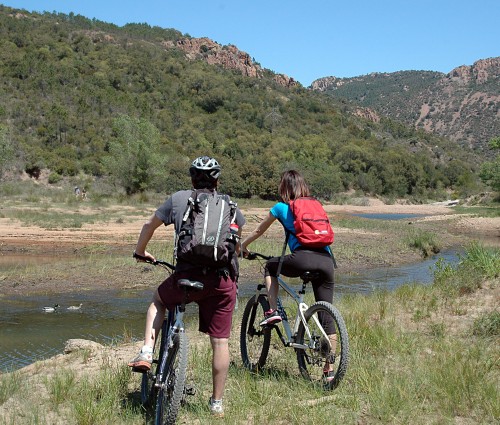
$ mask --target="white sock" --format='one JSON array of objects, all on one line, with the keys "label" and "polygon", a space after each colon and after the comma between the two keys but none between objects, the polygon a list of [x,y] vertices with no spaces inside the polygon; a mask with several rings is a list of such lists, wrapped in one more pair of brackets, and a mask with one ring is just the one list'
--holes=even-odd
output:
[{"label": "white sock", "polygon": [[153,348],[149,346],[145,345],[144,345],[141,350],[141,353],[151,353],[153,352]]}]

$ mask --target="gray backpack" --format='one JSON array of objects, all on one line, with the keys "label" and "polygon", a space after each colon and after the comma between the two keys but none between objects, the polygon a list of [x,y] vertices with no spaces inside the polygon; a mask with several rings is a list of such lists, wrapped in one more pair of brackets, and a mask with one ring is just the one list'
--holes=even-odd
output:
[{"label": "gray backpack", "polygon": [[189,199],[180,230],[177,236],[176,258],[197,265],[215,268],[223,268],[229,265],[233,256],[238,238],[237,233],[238,229],[235,221],[237,204],[231,201],[228,195],[219,194],[214,191],[210,191],[206,189],[193,190]]}]

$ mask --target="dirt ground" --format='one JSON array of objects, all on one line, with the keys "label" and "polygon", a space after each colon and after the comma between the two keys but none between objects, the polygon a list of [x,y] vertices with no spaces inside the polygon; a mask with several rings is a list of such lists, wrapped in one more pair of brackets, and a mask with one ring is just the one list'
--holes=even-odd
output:
[{"label": "dirt ground", "polygon": [[[134,215],[123,221],[92,224],[87,224],[77,229],[49,229],[33,226],[28,226],[18,221],[14,221],[8,218],[0,218],[0,253],[12,251],[35,251],[42,254],[45,246],[48,252],[61,251],[66,251],[70,252],[82,246],[95,243],[113,246],[133,246],[147,217],[138,217]],[[369,205],[364,206],[342,205],[325,205],[328,215],[337,216],[352,214],[417,214],[425,217],[412,220],[438,221],[447,222],[454,221],[449,225],[458,233],[469,233],[490,235],[497,235],[500,245],[500,218],[479,218],[467,214],[455,215],[452,207],[440,204],[414,205],[386,205],[377,200],[370,200]],[[247,221],[244,231],[250,231],[269,211],[265,208],[242,209]],[[159,238],[164,238],[172,232],[172,228],[167,228],[166,232],[157,232]],[[333,220],[333,226],[336,234],[348,233],[347,229],[337,228]],[[92,208],[80,208],[79,213],[92,213]]]},{"label": "dirt ground", "polygon": [[[85,225],[80,229],[61,229],[49,230],[37,227],[27,226],[7,218],[0,218],[0,255],[32,254],[37,255],[45,252],[67,254],[77,252],[83,247],[93,245],[105,245],[123,252],[132,252],[135,242],[146,217],[131,216],[126,220],[104,224]],[[327,210],[334,220],[333,226],[336,234],[336,243],[350,244],[355,242],[377,247],[381,243],[390,245],[391,241],[384,239],[382,235],[365,231],[342,228],[335,225],[334,218],[353,213],[384,213],[421,214],[426,217],[408,219],[412,222],[429,223],[430,228],[446,229],[450,237],[458,240],[475,235],[485,235],[492,244],[500,245],[500,218],[480,218],[467,214],[456,215],[453,208],[445,205],[385,205],[375,200],[371,200],[367,206],[334,205],[326,206]],[[37,389],[37,400],[48,400],[46,381],[56,369],[65,368],[72,370],[79,376],[93,377],[103,364],[122,365],[133,357],[141,344],[141,342],[105,347],[92,341],[78,340],[68,340],[65,353],[23,368],[19,371],[23,379],[28,379]],[[453,329],[458,332],[460,326],[469,326],[473,319],[482,311],[498,308],[499,286],[493,284],[463,298],[463,302],[470,314],[458,317],[442,315],[441,319],[457,322]],[[0,422],[11,423],[13,413],[22,409],[23,401],[12,397],[0,407]],[[242,210],[247,218],[246,231],[250,231],[267,213],[267,209],[259,208]],[[0,287],[4,296],[14,292],[30,282],[19,281],[17,285],[6,285],[0,271]],[[411,260],[411,254],[388,251],[392,253],[387,261],[393,264]],[[52,423],[57,425],[66,423],[64,412],[47,412],[47,419]],[[237,340],[233,337],[232,350],[232,357],[237,359]],[[344,269],[355,268],[360,259],[354,259],[351,265],[348,261]],[[59,282],[45,282],[46,290]],[[172,236],[168,232],[162,232],[160,239]],[[362,266],[376,266],[376,259]],[[193,344],[207,339],[195,338]],[[277,234],[281,230],[277,226],[272,231]],[[76,286],[71,290],[78,290],[78,280]],[[80,281],[85,281],[84,274]]]},{"label": "dirt ground", "polygon": [[[140,281],[141,277],[136,266],[131,262],[131,268],[121,268],[110,278],[109,274],[91,272],[91,278],[76,268],[71,279],[72,284],[68,285],[66,280],[55,278],[42,280],[22,274],[7,277],[1,271],[2,257],[36,255],[77,257],[97,248],[101,252],[112,252],[127,255],[132,253],[143,223],[153,211],[140,213],[134,208],[120,207],[123,218],[92,224],[85,224],[80,228],[70,228],[48,229],[32,226],[0,216],[0,288],[4,296],[18,294],[24,291],[67,292],[95,288],[109,288],[116,284],[123,288],[123,281]],[[409,205],[402,204],[386,205],[376,199],[370,199],[367,205],[326,205],[325,208],[331,217],[335,233],[334,248],[341,273],[349,273],[364,269],[419,261],[422,255],[416,250],[402,249],[391,242],[391,237],[378,232],[340,227],[339,219],[350,214],[395,214],[417,214],[420,216],[406,220],[408,224],[414,224],[438,234],[444,248],[464,243],[467,239],[484,236],[490,244],[500,245],[500,218],[481,218],[468,214],[456,214],[452,207],[443,204]],[[268,208],[242,208],[248,224],[243,229],[244,235],[255,227],[268,213]],[[283,237],[281,225],[276,221],[264,237],[281,242]],[[153,241],[173,240],[173,230],[171,225],[155,233]],[[260,268],[242,268],[240,280],[256,278]],[[78,214],[98,214],[100,209],[87,204],[78,208]],[[364,253],[376,251],[379,247],[383,247],[383,255],[375,256]],[[343,256],[343,248],[355,250],[354,254]]]}]

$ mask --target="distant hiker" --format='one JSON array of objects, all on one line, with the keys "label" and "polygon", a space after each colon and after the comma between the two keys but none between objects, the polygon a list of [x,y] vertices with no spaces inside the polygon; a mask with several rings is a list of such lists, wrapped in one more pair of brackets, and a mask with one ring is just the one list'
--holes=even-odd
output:
[{"label": "distant hiker", "polygon": [[74,193],[76,197],[80,197],[81,193],[80,188],[77,186],[75,186],[74,191]]},{"label": "distant hiker", "polygon": [[85,200],[87,199],[87,192],[85,188],[83,188],[81,194],[82,199]]}]

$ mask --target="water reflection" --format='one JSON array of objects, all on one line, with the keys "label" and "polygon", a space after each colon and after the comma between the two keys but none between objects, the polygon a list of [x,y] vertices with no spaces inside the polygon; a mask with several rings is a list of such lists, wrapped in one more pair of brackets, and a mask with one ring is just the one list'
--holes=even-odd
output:
[{"label": "water reflection", "polygon": [[370,293],[376,290],[393,290],[402,285],[415,282],[426,285],[433,283],[433,270],[436,263],[439,259],[443,259],[446,263],[453,264],[459,262],[459,254],[463,251],[455,250],[450,250],[437,254],[421,262],[397,267],[386,267],[371,269],[362,274],[348,275],[338,274],[336,280],[336,292],[341,294],[354,293]]},{"label": "water reflection", "polygon": [[[452,249],[435,255],[421,262],[395,267],[389,267],[373,268],[357,274],[343,274],[341,269],[338,269],[335,276],[335,297],[339,297],[345,294],[354,293],[361,293],[368,294],[380,289],[393,290],[402,285],[415,282],[426,285],[432,283],[433,279],[433,269],[436,262],[441,258],[449,264],[456,264],[459,260],[459,256],[462,250]],[[255,283],[242,283],[239,288],[239,293],[241,298],[250,298],[255,292]],[[297,286],[300,286],[299,278],[291,281],[296,282]]]},{"label": "water reflection", "polygon": [[[138,337],[144,333],[145,314],[152,294],[151,288],[143,291],[128,292],[109,291],[45,296],[38,296],[34,299],[17,297],[8,299],[0,299],[0,371],[14,370],[30,364],[39,359],[47,358],[63,352],[65,341],[74,338],[83,338],[106,344],[123,340],[124,336]],[[56,304],[62,306],[54,313],[43,313],[42,307]],[[66,309],[71,305],[78,305],[82,303],[81,309],[74,311]],[[187,312],[193,316],[195,312]]]}]

